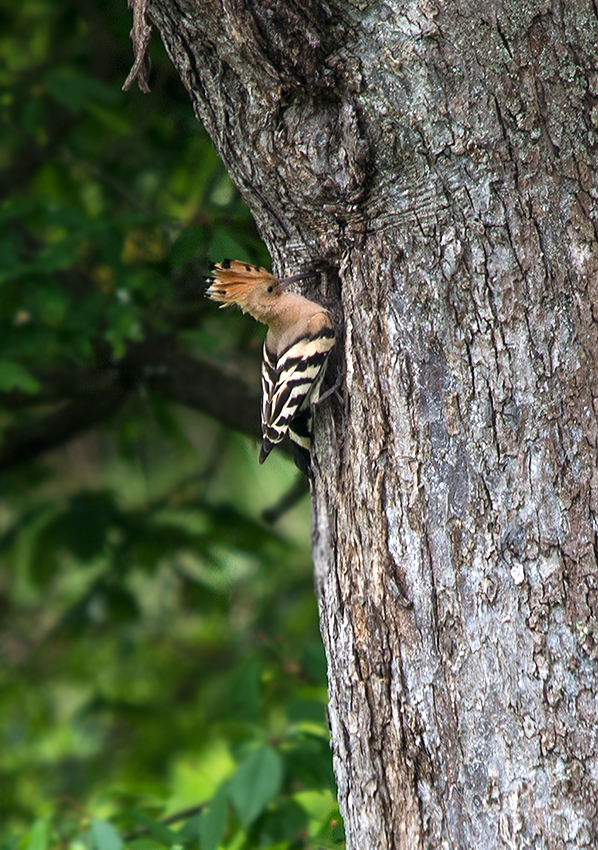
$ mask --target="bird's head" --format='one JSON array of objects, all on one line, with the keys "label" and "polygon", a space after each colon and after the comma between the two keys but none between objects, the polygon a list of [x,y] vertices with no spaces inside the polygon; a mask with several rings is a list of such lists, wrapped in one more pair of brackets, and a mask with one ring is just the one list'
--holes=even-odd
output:
[{"label": "bird's head", "polygon": [[259,321],[267,323],[269,318],[273,313],[284,289],[284,284],[263,268],[240,261],[224,259],[220,264],[210,263],[210,269],[214,275],[206,292],[206,296],[213,300],[221,303],[221,308],[235,304]]}]

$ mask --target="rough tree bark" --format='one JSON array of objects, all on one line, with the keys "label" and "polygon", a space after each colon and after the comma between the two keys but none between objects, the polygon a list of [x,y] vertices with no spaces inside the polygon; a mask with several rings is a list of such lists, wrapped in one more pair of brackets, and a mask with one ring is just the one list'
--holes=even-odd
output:
[{"label": "rough tree bark", "polygon": [[338,353],[344,373],[343,403],[325,402],[318,416],[313,541],[322,630],[329,663],[330,717],[335,768],[350,849],[429,848],[574,848],[598,846],[597,573],[596,514],[598,510],[598,337],[596,211],[598,164],[598,7],[590,0],[387,0],[149,0],[148,12],[229,172],[252,209],[279,273],[320,268],[322,282],[308,293],[328,303],[344,331]]}]

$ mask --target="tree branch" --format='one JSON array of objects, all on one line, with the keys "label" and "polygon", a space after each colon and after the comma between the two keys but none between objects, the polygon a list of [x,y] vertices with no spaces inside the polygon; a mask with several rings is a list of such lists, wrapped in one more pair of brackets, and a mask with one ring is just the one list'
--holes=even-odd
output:
[{"label": "tree branch", "polygon": [[207,361],[201,361],[182,354],[173,353],[161,359],[153,374],[147,374],[151,388],[173,401],[214,417],[224,425],[254,437],[261,439],[259,390],[239,377],[231,374],[227,369]]},{"label": "tree branch", "polygon": [[[188,820],[192,817],[203,812],[208,804],[204,802],[187,808],[174,813],[158,822],[165,827],[183,820]],[[129,842],[141,836],[151,834],[152,830],[149,826],[142,825],[135,828],[129,832],[122,836],[125,842]]]},{"label": "tree branch", "polygon": [[0,449],[0,472],[4,472],[19,464],[32,460],[50,449],[58,447],[92,426],[117,409],[125,399],[127,392],[122,386],[114,386],[107,390],[84,396],[64,405],[54,412],[26,426],[10,429],[5,433],[3,443]]},{"label": "tree branch", "polygon": [[[68,383],[75,395],[57,409],[27,425],[14,427],[6,431],[0,451],[0,473],[34,459],[49,450],[62,445],[95,425],[120,407],[136,387],[143,385],[173,401],[213,417],[226,426],[260,439],[259,390],[223,366],[173,351],[174,339],[159,336],[132,345],[123,359],[108,369],[72,378]],[[37,403],[37,397],[30,398],[30,403]]]}]

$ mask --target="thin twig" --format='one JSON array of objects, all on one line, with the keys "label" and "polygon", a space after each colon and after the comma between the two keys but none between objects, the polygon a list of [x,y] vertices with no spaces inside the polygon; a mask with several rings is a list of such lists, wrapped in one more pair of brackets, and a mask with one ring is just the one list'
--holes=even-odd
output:
[{"label": "thin twig", "polygon": [[[209,803],[206,802],[178,811],[158,822],[165,827],[180,821],[189,819],[197,814],[200,814],[206,807]],[[122,841],[127,842],[133,840],[138,837],[151,833],[151,828],[147,826],[139,826],[122,836]]]},{"label": "thin twig", "polygon": [[283,515],[297,504],[309,490],[309,484],[307,478],[301,475],[287,492],[281,497],[277,503],[263,511],[262,516],[263,521],[270,524],[274,524]]},{"label": "thin twig", "polygon": [[146,22],[147,0],[128,0],[128,8],[133,9],[133,26],[130,32],[135,60],[130,72],[121,90],[127,91],[136,78],[140,90],[145,93],[150,93],[149,80],[149,75],[151,68],[151,62],[148,54],[148,50],[152,29]]}]

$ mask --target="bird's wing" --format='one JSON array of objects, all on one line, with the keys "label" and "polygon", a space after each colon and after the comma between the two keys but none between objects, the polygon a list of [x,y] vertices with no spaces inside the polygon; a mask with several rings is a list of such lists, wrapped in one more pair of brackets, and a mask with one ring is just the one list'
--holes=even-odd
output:
[{"label": "bird's wing", "polygon": [[262,370],[262,429],[264,440],[272,444],[280,442],[288,430],[289,425],[303,406],[315,401],[314,392],[318,390],[329,353],[334,344],[334,335],[332,330],[323,334],[321,330],[314,336],[303,336],[290,345],[279,357],[274,368],[272,355],[265,346]]},{"label": "bird's wing", "polygon": [[261,413],[262,431],[265,436],[265,423],[270,422],[272,400],[278,380],[277,362],[275,354],[269,351],[266,342],[264,342],[261,374],[262,386]]}]

